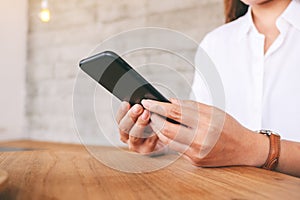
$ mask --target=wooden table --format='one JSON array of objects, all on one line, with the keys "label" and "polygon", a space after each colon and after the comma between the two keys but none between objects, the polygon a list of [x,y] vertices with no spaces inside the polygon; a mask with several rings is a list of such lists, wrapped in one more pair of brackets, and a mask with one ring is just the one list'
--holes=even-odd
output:
[{"label": "wooden table", "polygon": [[[64,199],[68,200],[109,199],[300,199],[300,179],[290,176],[257,168],[247,167],[203,168],[198,168],[193,166],[182,158],[165,168],[151,173],[126,173],[111,169],[102,164],[91,156],[83,146],[49,143],[25,141],[0,143],[0,146],[30,148],[35,150],[24,151],[6,152],[0,152],[0,169],[6,170],[9,175],[8,184],[6,188],[0,195],[0,200],[9,199],[28,199],[33,200],[37,199],[50,200]],[[105,151],[109,152],[111,148],[105,147],[98,147]]]}]

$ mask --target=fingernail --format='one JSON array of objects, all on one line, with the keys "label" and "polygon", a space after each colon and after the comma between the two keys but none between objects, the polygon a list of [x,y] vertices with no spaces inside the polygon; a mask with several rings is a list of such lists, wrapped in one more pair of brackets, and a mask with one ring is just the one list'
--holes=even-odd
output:
[{"label": "fingernail", "polygon": [[145,108],[149,108],[151,105],[151,101],[149,100],[142,100],[141,102],[144,107]]},{"label": "fingernail", "polygon": [[143,120],[148,120],[148,111],[144,110],[144,111],[141,117]]},{"label": "fingernail", "polygon": [[141,110],[139,106],[137,105],[133,107],[133,111],[135,114],[139,114]]}]

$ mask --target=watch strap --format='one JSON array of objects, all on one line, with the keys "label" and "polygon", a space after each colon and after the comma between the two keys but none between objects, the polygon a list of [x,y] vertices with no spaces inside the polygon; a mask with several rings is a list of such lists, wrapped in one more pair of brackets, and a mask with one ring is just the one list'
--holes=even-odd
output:
[{"label": "watch strap", "polygon": [[262,168],[270,170],[275,170],[278,164],[280,153],[280,135],[274,133],[271,131],[263,130],[259,133],[267,135],[269,138],[270,145],[268,157],[266,161],[262,167]]}]

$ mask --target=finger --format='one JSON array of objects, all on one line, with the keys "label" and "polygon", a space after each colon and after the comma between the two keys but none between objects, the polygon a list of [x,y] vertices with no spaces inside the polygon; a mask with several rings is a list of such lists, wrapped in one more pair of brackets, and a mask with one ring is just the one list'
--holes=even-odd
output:
[{"label": "finger", "polygon": [[129,135],[128,135],[132,127],[143,110],[142,106],[137,104],[138,105],[135,105],[126,113],[124,117],[120,120],[119,125],[120,138],[124,143],[128,143],[127,142],[129,138]]},{"label": "finger", "polygon": [[194,127],[197,125],[199,113],[196,110],[184,107],[179,105],[168,103],[151,100],[142,100],[142,105],[143,105],[145,109],[149,110],[151,112],[156,113],[158,114],[174,120],[190,127]]},{"label": "finger", "polygon": [[205,129],[203,130],[209,129],[213,132],[220,132],[223,128],[224,123],[226,118],[226,113],[219,109],[219,108],[200,103],[195,101],[187,100],[175,100],[177,104],[178,103],[184,107],[185,107],[196,110],[194,111],[199,113],[198,114],[198,127],[194,127],[192,128],[199,129]]},{"label": "finger", "polygon": [[136,104],[131,108],[121,120],[119,124],[119,129],[124,132],[129,133],[130,130],[136,121],[138,117],[139,117],[143,110],[142,106],[138,104]]},{"label": "finger", "polygon": [[148,124],[150,118],[150,114],[149,111],[145,110],[143,112],[138,118],[136,122],[132,127],[129,133],[129,140],[130,146],[133,146],[140,145],[144,142],[146,137],[147,137],[144,133],[145,129]]},{"label": "finger", "polygon": [[159,140],[158,136],[155,134],[153,134],[153,135],[146,139],[144,141],[142,145],[137,146],[138,150],[138,152],[146,155],[154,155],[154,154],[156,155],[160,153],[161,149],[160,150],[157,146],[157,144]]},{"label": "finger", "polygon": [[199,166],[200,166],[200,162],[199,162],[201,159],[194,156],[195,153],[190,146],[171,140],[159,132],[156,132],[156,133],[160,140],[161,141],[169,148],[177,152],[181,153],[181,157],[182,156],[188,160],[193,164]]},{"label": "finger", "polygon": [[[148,129],[146,130],[147,127],[149,123],[150,117],[150,112],[148,110],[144,110],[142,114],[140,115],[135,123],[131,129],[129,133],[130,136],[140,138],[146,138],[147,136],[147,132],[149,135],[149,131]],[[152,131],[151,132],[152,134]]]},{"label": "finger", "polygon": [[[159,140],[158,136],[155,134],[153,134],[150,136],[142,138],[140,137],[133,137],[130,133],[128,142],[129,146],[129,149],[142,154],[148,155],[152,154],[151,155],[155,154],[155,155],[160,153],[161,149],[156,149],[158,140]],[[148,117],[147,124],[148,124],[149,119]],[[145,131],[145,127],[147,127],[146,125],[144,128]],[[142,129],[138,130],[141,131],[142,131]],[[149,112],[148,110],[147,112]],[[131,131],[133,131],[132,129]]]},{"label": "finger", "polygon": [[[157,135],[155,134],[152,136],[150,137],[155,137],[155,138],[151,140],[155,140],[154,144],[153,142],[152,142],[154,149],[153,147],[152,151],[145,155],[147,155],[153,157],[159,156],[162,155],[167,154],[169,153],[169,149],[168,146],[167,146],[160,140],[159,139]],[[147,140],[147,141],[144,142],[148,142],[148,138]],[[149,138],[150,139],[152,138]]]},{"label": "finger", "polygon": [[159,132],[169,139],[186,145],[191,145],[197,135],[196,133],[197,133],[195,129],[190,128],[180,125],[172,123],[169,122],[164,119],[156,114],[152,114],[151,116],[151,120],[150,125],[155,132]]},{"label": "finger", "polygon": [[[122,121],[122,119],[126,114],[129,110],[130,108],[130,104],[128,102],[124,101],[123,101],[120,106],[116,114],[116,120],[119,126],[121,119]],[[123,131],[120,129],[119,128],[120,139],[123,143],[127,143],[129,138],[128,134]]]},{"label": "finger", "polygon": [[129,110],[130,108],[130,104],[128,102],[124,101],[123,101],[120,106],[116,114],[116,120],[118,124],[119,124],[121,120],[126,114]]},{"label": "finger", "polygon": [[173,140],[172,140],[164,135],[159,131],[155,131],[157,135],[160,140],[161,141],[166,145],[167,145],[168,148],[173,150],[177,152],[184,153],[189,149],[189,146],[178,142]]},{"label": "finger", "polygon": [[200,103],[195,101],[187,100],[169,99],[172,103],[180,105],[187,108],[194,109],[198,114],[198,119],[197,117],[198,122],[197,126],[192,127],[195,129],[204,129],[202,128],[207,129],[207,127],[212,127],[216,132],[216,126],[219,131],[222,129],[225,120],[226,114],[226,113],[215,107]]}]

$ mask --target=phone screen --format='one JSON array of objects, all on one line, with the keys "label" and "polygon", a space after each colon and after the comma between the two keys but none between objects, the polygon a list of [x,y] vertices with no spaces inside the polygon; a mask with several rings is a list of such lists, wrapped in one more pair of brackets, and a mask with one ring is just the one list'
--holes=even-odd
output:
[{"label": "phone screen", "polygon": [[124,60],[119,56],[113,52],[106,51],[85,59],[80,62],[81,69],[85,72],[105,88],[114,95],[122,101],[128,101],[132,105],[136,104],[140,104],[142,99],[149,99],[156,100],[164,102],[170,102],[144,78],[137,72]]}]

